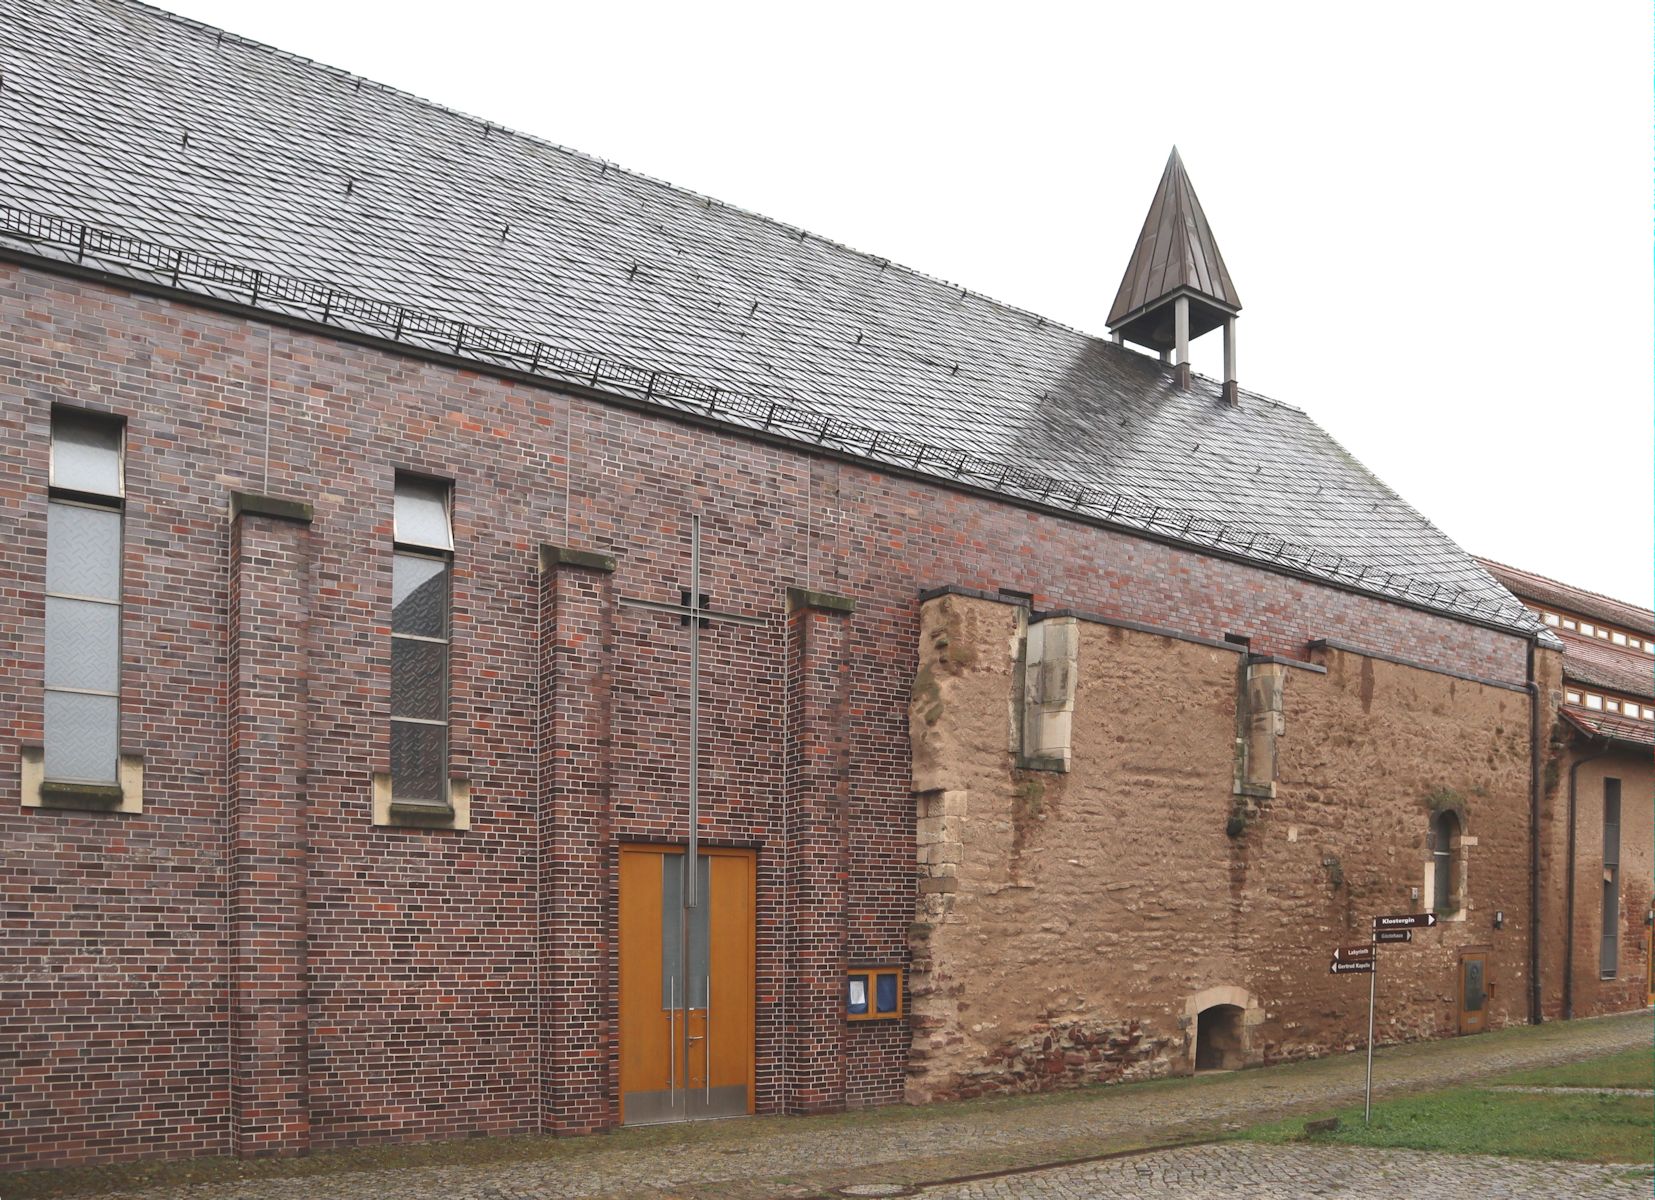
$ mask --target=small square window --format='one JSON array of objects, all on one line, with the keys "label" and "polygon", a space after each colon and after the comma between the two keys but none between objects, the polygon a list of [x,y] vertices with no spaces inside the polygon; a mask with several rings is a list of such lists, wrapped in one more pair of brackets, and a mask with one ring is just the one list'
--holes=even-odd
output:
[{"label": "small square window", "polygon": [[1559,622],[1559,618],[1557,614],[1549,613],[1543,613],[1543,620],[1546,625],[1554,627],[1558,626]]},{"label": "small square window", "polygon": [[394,522],[394,539],[398,544],[448,551],[454,549],[449,516],[450,487],[447,482],[399,473],[396,479]]},{"label": "small square window", "polygon": [[123,422],[117,418],[59,408],[54,410],[51,429],[50,485],[54,488],[102,496],[119,497],[123,494],[122,462]]},{"label": "small square window", "polygon": [[1642,718],[1645,720],[1655,720],[1655,708],[1645,706],[1642,709]]},{"label": "small square window", "polygon": [[1646,653],[1655,654],[1655,642],[1646,639],[1644,642],[1643,648]]},{"label": "small square window", "polygon": [[1626,635],[1618,632],[1611,633],[1612,642],[1618,645],[1624,646],[1628,644],[1628,639]]},{"label": "small square window", "polygon": [[1590,636],[1594,635],[1596,631],[1594,626],[1590,623],[1582,622],[1579,627],[1579,632],[1586,636]]},{"label": "small square window", "polygon": [[852,1021],[878,1020],[902,1017],[902,969],[898,967],[860,967],[851,969],[847,976],[846,1003],[846,1017]]},{"label": "small square window", "polygon": [[1563,628],[1569,630],[1577,630],[1577,625],[1573,619],[1564,618],[1562,622]]},{"label": "small square window", "polygon": [[1567,704],[1580,704],[1582,699],[1581,693],[1574,691],[1566,691],[1565,698]]},{"label": "small square window", "polygon": [[1620,713],[1620,703],[1613,699],[1606,701],[1606,708],[1609,713]]},{"label": "small square window", "polygon": [[1607,630],[1600,628],[1596,631],[1596,636],[1600,639],[1607,640],[1609,635]]},{"label": "small square window", "polygon": [[1605,705],[1602,697],[1597,695],[1587,694],[1585,698],[1586,708],[1601,711]]}]

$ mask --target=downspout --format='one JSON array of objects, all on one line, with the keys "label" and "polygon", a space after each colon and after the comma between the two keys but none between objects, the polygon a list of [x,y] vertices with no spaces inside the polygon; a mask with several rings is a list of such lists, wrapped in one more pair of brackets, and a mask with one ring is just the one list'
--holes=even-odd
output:
[{"label": "downspout", "polygon": [[1605,739],[1603,749],[1574,761],[1570,767],[1569,784],[1566,883],[1566,919],[1564,947],[1563,1014],[1565,1020],[1573,1019],[1574,940],[1576,888],[1577,773],[1580,766],[1607,755],[1610,751],[1609,740]]},{"label": "downspout", "polygon": [[1526,684],[1531,706],[1530,783],[1529,942],[1529,1023],[1536,1026],[1542,1022],[1540,899],[1541,895],[1540,876],[1541,846],[1540,819],[1542,803],[1541,758],[1540,748],[1542,707],[1540,689],[1535,677],[1535,662],[1537,641],[1537,637],[1530,639],[1527,647]]}]

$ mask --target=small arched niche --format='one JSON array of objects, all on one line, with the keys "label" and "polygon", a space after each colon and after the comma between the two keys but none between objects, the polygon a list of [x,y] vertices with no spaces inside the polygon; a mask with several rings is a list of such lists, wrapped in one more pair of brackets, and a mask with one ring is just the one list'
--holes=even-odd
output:
[{"label": "small arched niche", "polygon": [[1243,988],[1222,986],[1207,989],[1186,1000],[1186,1026],[1189,1036],[1189,1068],[1196,1072],[1240,1069],[1253,1060],[1250,1051],[1250,1029],[1263,1020],[1264,1015],[1255,998]]}]

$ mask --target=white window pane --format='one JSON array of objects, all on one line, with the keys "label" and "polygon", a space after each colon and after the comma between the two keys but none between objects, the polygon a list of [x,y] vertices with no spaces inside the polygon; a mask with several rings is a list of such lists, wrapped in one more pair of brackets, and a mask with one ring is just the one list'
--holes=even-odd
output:
[{"label": "white window pane", "polygon": [[1627,645],[1627,636],[1621,633],[1616,632],[1611,634],[1611,639],[1616,645]]},{"label": "white window pane", "polygon": [[122,427],[119,421],[60,411],[53,415],[52,429],[51,482],[53,486],[102,495],[117,496],[122,494],[121,463],[120,459]]},{"label": "white window pane", "polygon": [[47,591],[118,600],[120,592],[121,514],[117,511],[54,502],[48,505]]},{"label": "white window pane", "polygon": [[1577,704],[1581,703],[1581,693],[1569,690],[1566,694],[1566,703]]},{"label": "white window pane", "polygon": [[1556,627],[1559,623],[1559,617],[1555,614],[1549,613],[1545,613],[1543,617],[1544,623],[1549,626]]},{"label": "white window pane", "polygon": [[1595,627],[1590,623],[1581,622],[1579,630],[1583,635],[1592,636],[1595,632]]},{"label": "white window pane", "polygon": [[1571,619],[1565,618],[1562,622],[1563,628],[1570,630],[1575,630],[1577,626],[1575,621]]},{"label": "white window pane", "polygon": [[46,606],[46,686],[96,690],[113,692],[118,690],[119,668],[119,607],[95,602],[46,597]]},{"label": "white window pane", "polygon": [[1607,701],[1607,711],[1614,713],[1620,713],[1620,704],[1615,700],[1611,699]]},{"label": "white window pane", "polygon": [[1600,696],[1588,694],[1585,699],[1586,705],[1589,709],[1598,710],[1602,710],[1603,706],[1603,698]]},{"label": "white window pane", "polygon": [[400,475],[396,482],[394,521],[395,539],[399,543],[450,550],[453,546],[447,510],[449,489],[445,483]]},{"label": "white window pane", "polygon": [[1642,707],[1642,718],[1645,720],[1655,720],[1655,709],[1648,707]]},{"label": "white window pane", "polygon": [[46,779],[54,781],[116,783],[118,705],[116,698],[47,691],[44,697],[44,768]]}]

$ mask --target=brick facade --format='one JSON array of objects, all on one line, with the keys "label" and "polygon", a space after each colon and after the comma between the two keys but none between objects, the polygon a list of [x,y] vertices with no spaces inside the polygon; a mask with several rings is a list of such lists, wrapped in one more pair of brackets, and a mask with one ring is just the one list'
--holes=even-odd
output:
[{"label": "brick facade", "polygon": [[[618,605],[620,596],[675,602],[687,582],[689,513],[702,515],[704,588],[716,608],[764,619],[758,627],[711,624],[703,636],[704,840],[757,851],[757,1110],[801,1111],[900,1099],[911,1036],[904,1022],[845,1023],[836,1016],[843,963],[906,963],[918,889],[908,719],[922,590],[944,584],[1032,593],[1042,607],[1072,607],[1303,657],[1324,636],[1508,683],[1524,682],[1526,642],[1514,635],[1053,515],[670,418],[5,263],[0,266],[0,496],[16,550],[0,562],[0,883],[8,929],[0,972],[0,1059],[19,1064],[1,1083],[0,1161],[16,1166],[132,1157],[319,1149],[358,1141],[601,1129],[615,1120],[615,873],[621,843],[682,841],[687,658],[676,618]],[[145,758],[145,811],[132,816],[23,809],[17,802],[20,748],[40,743],[48,421],[53,402],[124,415],[128,426],[122,750]],[[470,830],[374,826],[371,781],[388,769],[391,496],[397,469],[455,481],[450,773],[470,786]],[[312,503],[311,524],[229,511],[236,490]],[[786,604],[789,587],[854,599],[855,612]],[[541,554],[544,545],[614,557],[613,571]]]}]

